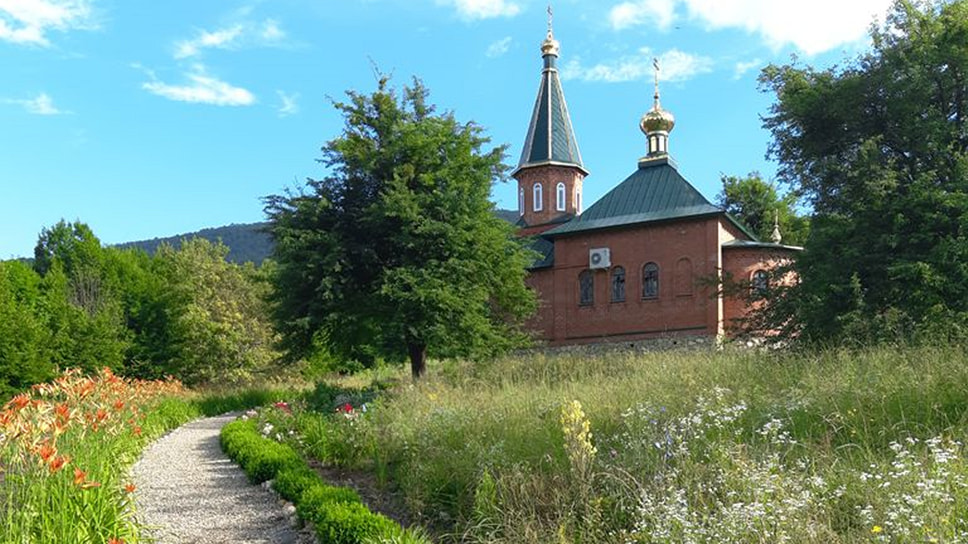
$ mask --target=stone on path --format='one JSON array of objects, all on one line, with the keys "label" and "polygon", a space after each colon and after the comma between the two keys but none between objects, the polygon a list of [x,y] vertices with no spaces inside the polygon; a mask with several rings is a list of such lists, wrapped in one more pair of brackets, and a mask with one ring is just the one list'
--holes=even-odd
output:
[{"label": "stone on path", "polygon": [[182,426],[150,445],[132,469],[132,477],[136,486],[135,499],[138,520],[150,529],[150,535],[160,544],[225,544],[234,543],[311,544],[316,541],[309,531],[295,528],[278,497],[267,489],[250,483],[242,470],[222,452],[219,442],[219,432],[225,424],[236,418],[233,414],[197,420]]}]

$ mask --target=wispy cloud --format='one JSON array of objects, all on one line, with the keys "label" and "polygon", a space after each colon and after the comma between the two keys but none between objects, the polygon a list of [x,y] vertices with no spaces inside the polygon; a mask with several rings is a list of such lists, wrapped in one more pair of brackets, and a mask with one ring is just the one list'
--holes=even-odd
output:
[{"label": "wispy cloud", "polygon": [[297,101],[299,97],[299,93],[286,93],[281,90],[276,90],[277,94],[281,102],[277,109],[279,117],[287,117],[295,114],[299,112],[299,106]]},{"label": "wispy cloud", "polygon": [[3,99],[2,102],[9,104],[13,104],[21,106],[29,113],[37,115],[47,115],[45,116],[66,114],[70,112],[58,108],[54,106],[52,98],[47,94],[42,92],[35,97],[30,99]]},{"label": "wispy cloud", "polygon": [[512,41],[512,37],[508,36],[490,44],[485,53],[487,57],[493,58],[501,56],[508,52]]},{"label": "wispy cloud", "polygon": [[459,16],[467,20],[474,20],[501,17],[511,17],[520,13],[521,9],[520,5],[514,1],[504,0],[437,0],[438,5],[446,5],[453,6],[456,10]]},{"label": "wispy cloud", "polygon": [[210,31],[202,29],[197,32],[195,37],[185,40],[180,40],[175,43],[174,58],[179,59],[189,58],[199,55],[206,49],[216,49],[231,50],[246,47],[251,47],[277,45],[287,37],[279,22],[273,19],[267,19],[261,22],[243,21]]},{"label": "wispy cloud", "polygon": [[617,30],[654,23],[659,29],[667,28],[677,20],[677,8],[684,4],[687,17],[711,29],[736,28],[759,34],[769,47],[779,48],[788,44],[809,55],[820,53],[864,38],[871,23],[876,17],[882,22],[893,0],[814,0],[810,2],[797,2],[770,0],[626,0],[612,6],[608,14],[608,20],[613,29]]},{"label": "wispy cloud", "polygon": [[190,72],[183,74],[188,82],[178,85],[166,83],[157,79],[153,72],[145,70],[152,80],[142,84],[142,88],[153,94],[176,101],[223,106],[248,106],[254,104],[256,100],[255,96],[249,91],[243,88],[234,86],[213,76],[209,75],[203,65],[197,64],[192,67]]},{"label": "wispy cloud", "polygon": [[750,61],[742,62],[737,62],[734,68],[734,79],[739,79],[749,71],[758,68],[764,64],[759,57]]},{"label": "wispy cloud", "polygon": [[638,0],[623,2],[612,7],[609,13],[609,21],[613,29],[618,30],[651,22],[660,29],[667,29],[674,20],[675,3],[670,0]]},{"label": "wispy cloud", "polygon": [[74,29],[88,29],[94,27],[90,0],[0,0],[0,40],[21,44],[28,44],[48,47],[50,43],[46,35],[49,30],[67,31]]},{"label": "wispy cloud", "polygon": [[[650,48],[643,48],[633,55],[627,55],[613,61],[599,63],[592,66],[583,66],[578,58],[567,63],[562,70],[562,78],[567,79],[577,79],[593,82],[623,82],[649,78],[653,73],[652,61],[655,56]],[[685,53],[675,48],[658,55],[661,69],[661,80],[668,82],[681,82],[700,74],[710,72],[713,66],[713,60],[707,57]]]},{"label": "wispy cloud", "polygon": [[175,58],[184,58],[197,55],[203,48],[212,48],[229,49],[237,42],[242,33],[242,25],[235,25],[231,27],[217,30],[210,32],[202,29],[194,39],[180,41],[175,44],[176,50],[174,54]]}]

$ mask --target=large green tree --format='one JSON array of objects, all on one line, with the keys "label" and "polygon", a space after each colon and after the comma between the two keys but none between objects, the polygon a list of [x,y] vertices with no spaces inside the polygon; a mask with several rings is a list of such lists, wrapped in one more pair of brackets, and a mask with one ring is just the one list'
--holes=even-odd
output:
[{"label": "large green tree", "polygon": [[820,70],[794,65],[766,67],[760,83],[777,98],[764,124],[774,135],[770,153],[780,164],[779,177],[809,199],[815,212],[806,249],[797,264],[802,282],[793,292],[797,316],[805,337],[820,339],[856,337],[860,332],[906,336],[943,325],[950,332],[957,332],[968,316],[968,46],[968,1],[947,2],[897,1],[883,26],[872,29],[873,47],[869,52],[842,67]]},{"label": "large green tree", "polygon": [[790,245],[801,245],[805,242],[809,229],[809,219],[797,213],[796,207],[797,199],[793,191],[781,195],[774,184],[765,181],[759,172],[752,172],[744,177],[722,175],[721,180],[723,187],[716,201],[722,208],[746,226],[762,240],[770,241],[777,221],[782,238],[782,243]]},{"label": "large green tree", "polygon": [[266,208],[275,245],[275,317],[285,346],[293,357],[307,357],[319,348],[366,363],[378,357],[399,360],[409,358],[414,378],[425,372],[425,356],[486,355],[522,342],[521,324],[535,308],[535,294],[525,286],[526,267],[531,256],[512,235],[512,227],[495,216],[489,196],[492,182],[505,177],[504,148],[484,149],[489,141],[475,123],[459,123],[451,113],[438,114],[427,101],[427,89],[418,81],[398,92],[383,76],[373,94],[347,93],[348,101],[334,103],[344,119],[343,133],[323,146],[321,162],[329,171],[322,180],[310,180],[301,192],[268,197]]}]

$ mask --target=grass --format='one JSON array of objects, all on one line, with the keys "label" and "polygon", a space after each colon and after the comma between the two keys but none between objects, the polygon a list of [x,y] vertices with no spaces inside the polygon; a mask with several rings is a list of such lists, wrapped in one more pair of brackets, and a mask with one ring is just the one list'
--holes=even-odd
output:
[{"label": "grass", "polygon": [[[597,357],[526,355],[478,364],[454,362],[436,365],[422,384],[391,388],[361,411],[361,401],[352,412],[335,414],[336,396],[315,395],[321,414],[297,416],[306,447],[323,461],[371,470],[403,494],[411,511],[427,524],[448,531],[447,541],[473,542],[968,542],[968,460],[963,444],[968,432],[968,353],[960,346],[800,353],[747,352],[618,354]],[[343,399],[368,398],[364,379],[354,377],[355,394],[340,393]]]},{"label": "grass", "polygon": [[176,381],[151,382],[123,379],[106,370],[89,377],[72,370],[50,383],[36,386],[30,392],[16,396],[0,409],[0,543],[60,544],[64,543],[129,544],[143,541],[141,529],[134,520],[130,497],[135,488],[127,478],[128,468],[147,444],[164,433],[194,418],[253,406],[294,394],[280,390],[224,391],[201,394],[187,391]]}]

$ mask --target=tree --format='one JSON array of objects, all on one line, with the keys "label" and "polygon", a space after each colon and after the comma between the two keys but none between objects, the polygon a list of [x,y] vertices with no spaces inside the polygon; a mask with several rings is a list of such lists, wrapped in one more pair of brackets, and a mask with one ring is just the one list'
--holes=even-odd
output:
[{"label": "tree", "polygon": [[348,91],[348,101],[333,104],[345,119],[343,133],[323,146],[321,163],[330,170],[322,180],[309,180],[303,191],[268,197],[266,210],[275,244],[274,315],[290,357],[307,357],[322,346],[335,354],[369,363],[381,356],[395,361],[409,358],[415,379],[425,371],[425,356],[488,355],[522,342],[521,323],[535,308],[535,295],[523,283],[531,255],[512,235],[512,227],[495,216],[489,197],[492,180],[505,179],[507,168],[502,162],[504,147],[482,150],[489,141],[475,123],[460,124],[451,113],[439,114],[427,102],[428,91],[419,80],[399,93],[381,76],[376,91],[369,95]]},{"label": "tree", "polygon": [[777,97],[765,123],[774,138],[769,153],[780,162],[779,178],[807,197],[815,210],[809,240],[797,266],[802,281],[794,294],[803,334],[808,338],[835,339],[856,335],[858,330],[910,337],[944,323],[948,333],[963,331],[968,318],[968,69],[968,2],[897,1],[884,26],[872,29],[873,49],[844,67],[819,70],[792,65],[767,67],[761,75],[761,85]]},{"label": "tree", "polygon": [[724,210],[742,223],[762,240],[767,241],[771,240],[775,223],[778,219],[782,243],[789,245],[802,245],[806,240],[809,229],[809,219],[801,216],[796,212],[796,195],[791,192],[781,196],[775,186],[765,181],[758,172],[752,172],[744,177],[722,175],[721,180],[724,187],[718,197],[718,203]]},{"label": "tree", "polygon": [[48,351],[50,336],[39,315],[39,308],[42,298],[40,287],[40,278],[29,266],[17,261],[0,262],[0,403],[8,396],[33,384],[47,380],[55,375],[55,369],[50,360]]}]

